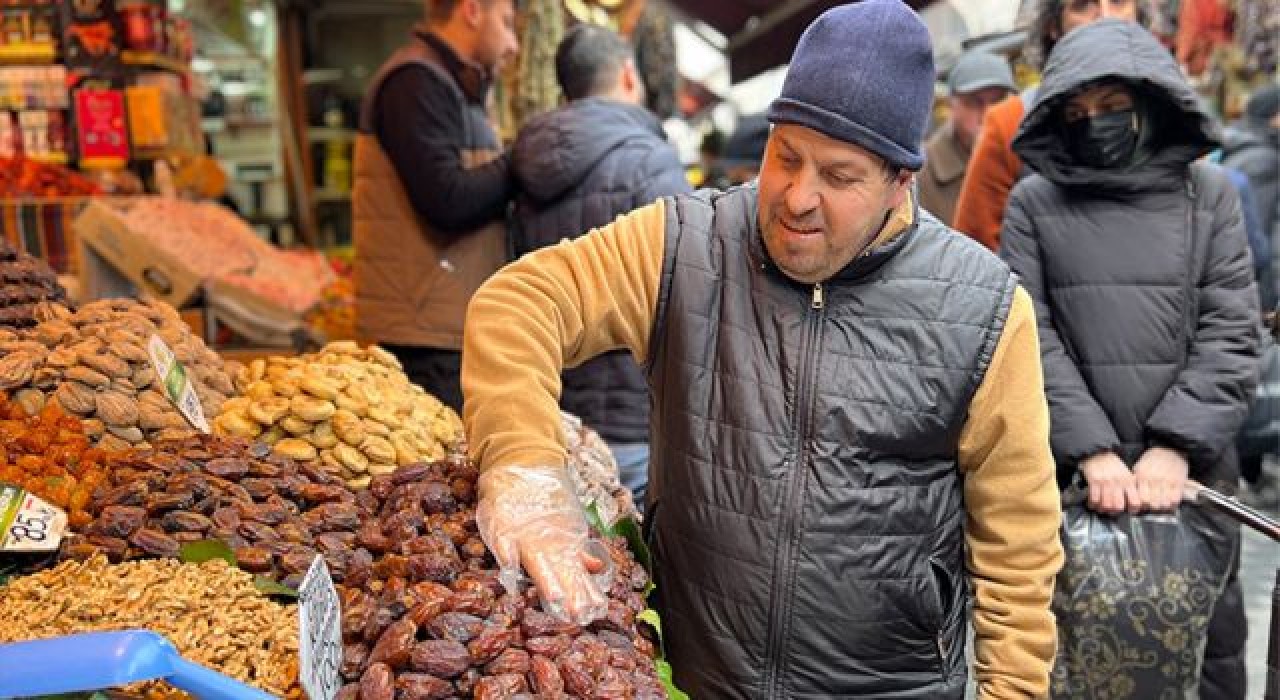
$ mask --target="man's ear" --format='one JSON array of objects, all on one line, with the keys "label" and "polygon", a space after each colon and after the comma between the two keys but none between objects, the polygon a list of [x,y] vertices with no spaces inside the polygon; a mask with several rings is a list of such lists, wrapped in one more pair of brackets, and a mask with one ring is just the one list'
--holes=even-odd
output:
[{"label": "man's ear", "polygon": [[909,170],[903,169],[899,169],[890,177],[890,192],[888,206],[889,210],[895,210],[904,202],[914,180],[915,173]]},{"label": "man's ear", "polygon": [[480,0],[462,0],[460,10],[463,14],[463,18],[468,26],[477,29],[481,26],[484,10],[481,6]]},{"label": "man's ear", "polygon": [[638,104],[644,102],[644,87],[639,75],[638,69],[633,59],[627,59],[623,64],[619,72],[619,86],[624,94],[628,95],[633,97]]}]

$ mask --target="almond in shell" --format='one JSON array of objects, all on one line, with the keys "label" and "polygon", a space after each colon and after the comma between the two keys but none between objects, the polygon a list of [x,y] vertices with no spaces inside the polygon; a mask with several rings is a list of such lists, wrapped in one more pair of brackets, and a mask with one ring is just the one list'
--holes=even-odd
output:
[{"label": "almond in shell", "polygon": [[78,366],[66,370],[65,375],[66,379],[74,381],[95,389],[104,389],[109,386],[110,380],[106,375],[84,366]]},{"label": "almond in shell", "polygon": [[30,382],[32,386],[44,390],[53,390],[63,379],[63,371],[59,369],[51,367],[43,367],[35,372]]},{"label": "almond in shell", "polygon": [[37,356],[28,352],[11,352],[0,358],[0,390],[11,390],[24,385],[31,381],[36,371],[38,360]]},{"label": "almond in shell", "polygon": [[96,391],[78,382],[65,382],[55,390],[53,396],[66,412],[83,417],[93,413],[96,409]]},{"label": "almond in shell", "polygon": [[75,366],[79,364],[77,352],[74,349],[66,347],[60,347],[52,350],[45,359],[48,366],[66,369]]},{"label": "almond in shell", "polygon": [[135,426],[119,426],[107,424],[107,429],[108,433],[117,437],[126,442],[131,446],[143,441],[145,437],[141,430]]},{"label": "almond in shell", "polygon": [[46,402],[46,394],[38,389],[28,388],[19,391],[14,395],[13,400],[23,411],[27,416],[34,416],[40,413]]},{"label": "almond in shell", "polygon": [[81,364],[110,378],[124,378],[132,376],[132,368],[129,363],[109,353],[101,353],[89,355],[83,355],[79,357]]},{"label": "almond in shell", "polygon": [[[126,427],[135,426],[139,419],[139,411],[136,401],[116,391],[107,391],[96,394],[96,415],[110,427]],[[141,437],[136,440],[130,442],[137,442]]]}]

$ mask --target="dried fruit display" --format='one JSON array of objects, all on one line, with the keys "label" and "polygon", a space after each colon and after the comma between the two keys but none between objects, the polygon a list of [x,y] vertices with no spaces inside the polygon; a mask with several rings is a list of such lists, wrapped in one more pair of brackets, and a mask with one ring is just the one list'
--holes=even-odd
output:
[{"label": "dried fruit display", "polygon": [[341,697],[378,698],[431,698],[442,697],[508,698],[528,694],[590,698],[666,698],[653,663],[654,645],[636,625],[636,615],[646,608],[642,593],[649,580],[619,537],[606,541],[614,569],[608,616],[585,628],[558,620],[542,611],[535,589],[509,593],[498,580],[496,568],[477,533],[474,518],[476,469],[462,458],[404,467],[389,475],[378,475],[357,499],[363,514],[353,557],[361,563],[346,570],[342,587],[343,678],[348,682]]},{"label": "dried fruit display", "polygon": [[92,181],[65,167],[45,164],[26,158],[0,158],[0,198],[33,197],[89,196],[100,194],[102,189]]},{"label": "dried fruit display", "polygon": [[100,556],[84,561],[65,561],[57,567],[13,580],[0,589],[0,644],[94,631],[148,629],[167,636],[185,657],[276,695],[291,698],[303,697],[298,681],[298,626],[296,605],[283,605],[267,598],[255,589],[252,576],[218,560],[197,564],[183,564],[173,560],[154,560],[112,564]]},{"label": "dried fruit display", "polygon": [[631,491],[621,483],[618,466],[607,444],[598,433],[583,423],[581,419],[571,414],[562,412],[562,428],[566,441],[567,463],[572,481],[579,499],[584,505],[594,503],[601,520],[605,523],[613,523],[626,518],[640,519]]},{"label": "dried fruit display", "polygon": [[90,447],[80,420],[67,415],[55,402],[49,402],[35,414],[28,414],[19,404],[0,394],[0,481],[18,485],[68,512],[71,527],[80,527],[88,524],[90,517],[86,510],[93,492],[107,479],[102,464],[104,457],[103,451]]},{"label": "dried fruit display", "polygon": [[215,415],[234,388],[220,358],[200,340],[167,304],[119,299],[95,301],[74,312],[58,304],[41,304],[37,310],[38,325],[18,331],[0,330],[0,391],[8,391],[28,413],[37,413],[47,401],[55,402],[65,411],[84,420],[85,431],[97,446],[112,450],[148,446],[152,440],[177,437],[192,431],[184,418],[163,394],[149,359],[147,344],[152,334],[161,337],[187,369],[207,417]]},{"label": "dried fruit display", "polygon": [[36,325],[35,306],[41,302],[48,301],[66,303],[67,292],[59,285],[56,275],[46,262],[13,248],[5,238],[0,237],[0,328],[23,328]]},{"label": "dried fruit display", "polygon": [[236,374],[235,385],[240,395],[227,401],[213,424],[216,433],[263,441],[278,454],[300,460],[319,460],[326,470],[358,489],[367,486],[373,476],[389,474],[399,466],[440,459],[461,440],[462,428],[458,414],[409,381],[395,357],[375,345],[364,349],[352,341],[333,342],[317,353],[294,357],[276,357],[256,360]]},{"label": "dried fruit display", "polygon": [[145,557],[176,556],[183,543],[217,538],[232,548],[240,567],[296,587],[317,553],[323,554],[336,580],[342,580],[348,568],[360,521],[355,493],[317,467],[271,454],[268,446],[212,436],[191,435],[182,440],[157,443],[156,449],[111,453],[103,459],[107,478],[86,507],[93,519],[64,542],[62,557],[83,559],[102,554],[114,562]]}]

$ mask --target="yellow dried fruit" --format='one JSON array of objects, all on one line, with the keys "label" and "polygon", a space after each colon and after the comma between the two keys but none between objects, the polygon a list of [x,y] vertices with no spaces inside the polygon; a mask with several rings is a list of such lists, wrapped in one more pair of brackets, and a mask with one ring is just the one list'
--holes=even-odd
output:
[{"label": "yellow dried fruit", "polygon": [[419,451],[416,447],[414,437],[405,431],[395,431],[390,437],[390,444],[392,445],[396,455],[396,463],[400,466],[406,466],[420,460]]},{"label": "yellow dried fruit", "polygon": [[313,375],[303,376],[298,385],[302,391],[314,397],[327,401],[332,401],[337,398],[339,392],[337,388],[329,381]]},{"label": "yellow dried fruit", "polygon": [[368,419],[381,424],[392,430],[402,427],[402,422],[393,409],[382,406],[371,405],[368,414]]},{"label": "yellow dried fruit", "polygon": [[250,382],[261,380],[266,376],[266,361],[262,358],[257,358],[250,362],[246,369],[247,379]]},{"label": "yellow dried fruit", "polygon": [[36,370],[38,359],[34,354],[26,352],[12,352],[0,358],[0,390],[10,390],[26,384],[31,380]]},{"label": "yellow dried fruit", "polygon": [[330,422],[323,422],[315,425],[314,429],[307,439],[319,449],[329,449],[336,446],[340,441],[333,430]]},{"label": "yellow dried fruit", "polygon": [[393,354],[379,346],[373,345],[368,348],[368,352],[371,359],[379,364],[392,368],[399,371],[403,371],[403,368],[399,360]]},{"label": "yellow dried fruit", "polygon": [[293,414],[303,419],[313,423],[327,420],[333,416],[337,409],[331,402],[304,395],[296,395],[290,401],[290,407]]},{"label": "yellow dried fruit", "polygon": [[251,400],[256,401],[260,401],[275,398],[276,393],[272,385],[268,382],[264,380],[258,380],[249,384],[242,393]]},{"label": "yellow dried fruit", "polygon": [[341,441],[353,446],[357,446],[363,443],[367,436],[364,430],[362,420],[354,414],[344,410],[337,410],[333,415],[331,421],[333,432]]},{"label": "yellow dried fruit", "polygon": [[296,437],[309,435],[313,429],[313,425],[310,423],[292,415],[288,415],[280,420],[279,427],[286,433]]},{"label": "yellow dried fruit", "polygon": [[308,442],[304,440],[296,438],[286,438],[275,443],[273,447],[273,453],[279,455],[302,461],[308,461],[316,459],[317,455],[317,451],[315,447]]},{"label": "yellow dried fruit", "polygon": [[247,397],[241,396],[237,396],[229,399],[224,402],[222,408],[222,412],[246,412],[251,404],[251,400]]},{"label": "yellow dried fruit", "polygon": [[396,452],[390,441],[385,438],[377,436],[369,436],[358,448],[374,463],[393,464],[396,460]]},{"label": "yellow dried fruit", "polygon": [[90,388],[77,382],[65,382],[56,389],[53,396],[63,408],[69,413],[83,417],[92,414],[96,409],[96,392]]},{"label": "yellow dried fruit", "polygon": [[65,375],[66,379],[72,380],[96,389],[104,389],[108,387],[110,383],[110,379],[101,373],[87,367],[79,366],[66,370]]},{"label": "yellow dried fruit", "polygon": [[256,421],[266,426],[273,425],[289,414],[291,405],[289,400],[282,397],[272,396],[264,399],[256,399],[248,406],[248,415]]},{"label": "yellow dried fruit", "polygon": [[366,419],[362,423],[366,435],[373,435],[386,438],[390,438],[391,430],[389,427],[382,423]]},{"label": "yellow dried fruit", "polygon": [[387,464],[371,462],[367,469],[368,473],[374,476],[389,475],[395,472],[399,467],[394,464]]},{"label": "yellow dried fruit", "polygon": [[333,454],[340,464],[356,473],[362,474],[368,471],[369,460],[357,449],[345,444],[339,444],[333,448]]},{"label": "yellow dried fruit", "polygon": [[110,427],[124,427],[135,426],[139,419],[139,412],[137,402],[116,391],[106,391],[96,395],[96,415]]},{"label": "yellow dried fruit", "polygon": [[336,398],[335,403],[338,408],[350,412],[356,416],[363,417],[368,414],[368,404],[362,400],[347,394],[341,394]]},{"label": "yellow dried fruit", "polygon": [[349,478],[346,482],[349,487],[356,490],[367,489],[372,481],[372,476],[364,476],[350,479]]},{"label": "yellow dried fruit", "polygon": [[262,427],[242,412],[232,412],[219,415],[214,422],[215,430],[224,434],[249,439],[257,438],[262,432]]},{"label": "yellow dried fruit", "polygon": [[269,445],[273,445],[287,437],[286,433],[277,426],[272,426],[264,431],[257,439]]}]

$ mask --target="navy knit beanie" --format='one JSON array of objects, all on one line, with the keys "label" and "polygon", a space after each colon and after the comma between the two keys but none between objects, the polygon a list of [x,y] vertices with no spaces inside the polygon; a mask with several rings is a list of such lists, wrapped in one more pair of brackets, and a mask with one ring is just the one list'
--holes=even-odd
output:
[{"label": "navy knit beanie", "polygon": [[931,41],[926,27],[913,10],[901,0],[863,0],[827,10],[806,29],[796,48],[779,97],[769,107],[768,118],[773,123],[795,124],[813,129],[835,139],[860,146],[898,167],[919,171],[924,159],[922,144],[933,102],[935,74]]}]

